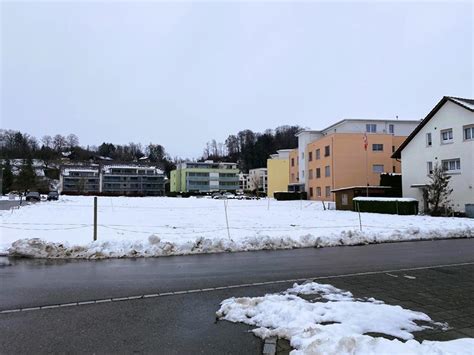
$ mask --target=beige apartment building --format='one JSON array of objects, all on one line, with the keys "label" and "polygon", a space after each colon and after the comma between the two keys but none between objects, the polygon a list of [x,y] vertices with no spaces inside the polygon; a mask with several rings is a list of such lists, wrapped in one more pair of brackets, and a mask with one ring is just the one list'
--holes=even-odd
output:
[{"label": "beige apartment building", "polygon": [[302,190],[307,192],[309,199],[317,200],[334,201],[333,189],[354,186],[380,185],[380,174],[385,172],[400,173],[400,162],[390,157],[418,124],[419,120],[379,120],[345,119],[320,131],[312,130],[303,130],[297,134],[299,140],[298,149],[290,152],[289,185],[289,191]]}]

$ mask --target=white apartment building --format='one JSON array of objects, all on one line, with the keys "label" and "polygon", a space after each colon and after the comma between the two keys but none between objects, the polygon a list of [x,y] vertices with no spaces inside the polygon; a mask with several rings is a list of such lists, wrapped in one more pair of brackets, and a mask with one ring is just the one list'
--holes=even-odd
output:
[{"label": "white apartment building", "polygon": [[268,185],[268,172],[267,168],[258,168],[254,169],[250,169],[249,172],[249,189],[253,191],[253,190],[257,190],[260,192],[267,193]]},{"label": "white apartment building", "polygon": [[423,211],[426,206],[423,196],[423,191],[429,182],[429,174],[436,164],[442,165],[451,176],[450,186],[453,190],[451,197],[452,206],[456,211],[465,212],[467,204],[474,204],[474,100],[445,96],[441,100],[403,143],[393,155],[394,158],[401,159],[402,181],[403,196],[415,198],[420,202],[420,211]]}]

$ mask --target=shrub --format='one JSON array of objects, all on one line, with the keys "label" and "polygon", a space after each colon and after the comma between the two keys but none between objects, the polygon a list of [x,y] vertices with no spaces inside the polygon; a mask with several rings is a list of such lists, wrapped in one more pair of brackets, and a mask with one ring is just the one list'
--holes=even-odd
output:
[{"label": "shrub", "polygon": [[273,197],[277,200],[281,201],[296,200],[306,200],[307,198],[307,193],[305,192],[275,192]]},{"label": "shrub", "polygon": [[354,200],[354,210],[356,211],[388,214],[409,215],[414,215],[418,214],[418,201],[380,200]]}]

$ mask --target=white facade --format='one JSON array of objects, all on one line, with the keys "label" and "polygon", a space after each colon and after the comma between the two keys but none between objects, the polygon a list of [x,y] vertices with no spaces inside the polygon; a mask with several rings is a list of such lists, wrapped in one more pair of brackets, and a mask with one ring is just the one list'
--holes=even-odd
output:
[{"label": "white facade", "polygon": [[[397,120],[389,119],[385,120],[381,119],[345,119],[322,130],[323,134],[326,135],[336,133],[367,133],[388,134],[392,134],[396,136],[407,136],[412,133],[412,132],[420,122],[420,120]],[[375,129],[375,131],[369,131],[367,125],[372,125],[370,127]]]},{"label": "white facade", "polygon": [[267,168],[256,168],[258,169],[253,169],[249,170],[249,189],[253,191],[254,190],[258,190],[261,192],[267,193],[268,183],[268,172]]},{"label": "white facade", "polygon": [[239,173],[239,192],[242,192],[250,190],[249,174],[241,173]]},{"label": "white facade", "polygon": [[304,130],[297,133],[296,135],[298,138],[298,168],[299,184],[304,184],[306,188],[308,185],[308,177],[306,172],[308,169],[308,160],[305,156],[306,146],[310,143],[324,136],[321,131],[309,130]]},{"label": "white facade", "polygon": [[428,176],[430,166],[443,163],[452,169],[447,171],[451,175],[450,186],[453,190],[451,200],[454,210],[464,212],[466,204],[474,204],[474,138],[465,139],[464,128],[474,127],[474,112],[448,100],[431,118],[401,151],[402,173],[402,184],[403,196],[415,198],[420,202],[420,212],[424,206],[422,192],[422,187],[430,182]]}]

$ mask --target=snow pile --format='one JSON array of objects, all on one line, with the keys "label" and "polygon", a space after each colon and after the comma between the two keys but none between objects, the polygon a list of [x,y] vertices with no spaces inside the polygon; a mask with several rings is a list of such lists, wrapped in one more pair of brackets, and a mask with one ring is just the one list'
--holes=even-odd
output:
[{"label": "snow pile", "polygon": [[[419,342],[413,339],[413,332],[435,327],[446,329],[447,325],[433,322],[428,315],[383,303],[372,298],[366,299],[355,299],[350,292],[340,290],[330,285],[319,284],[314,282],[293,287],[280,294],[269,294],[262,297],[254,297],[232,298],[224,300],[216,314],[219,318],[233,322],[241,322],[257,327],[252,333],[262,338],[275,336],[288,339],[295,350],[291,354],[455,354],[471,354],[474,347],[474,339],[462,339],[446,342],[427,341]],[[313,301],[308,301],[298,296],[298,294],[315,295]],[[388,335],[392,340],[382,337],[371,336],[370,333],[378,333]]]},{"label": "snow pile", "polygon": [[398,241],[446,238],[468,238],[474,236],[474,220],[465,218],[434,218],[426,216],[404,216],[361,213],[362,227],[360,231],[358,214],[350,211],[323,210],[321,202],[299,201],[251,200],[226,200],[229,226],[227,231],[225,206],[222,200],[198,198],[167,198],[99,197],[98,208],[98,241],[92,242],[93,198],[80,196],[61,196],[59,201],[43,202],[9,211],[1,211],[0,253],[19,256],[49,258],[84,258],[143,257],[207,253],[352,245]]}]

